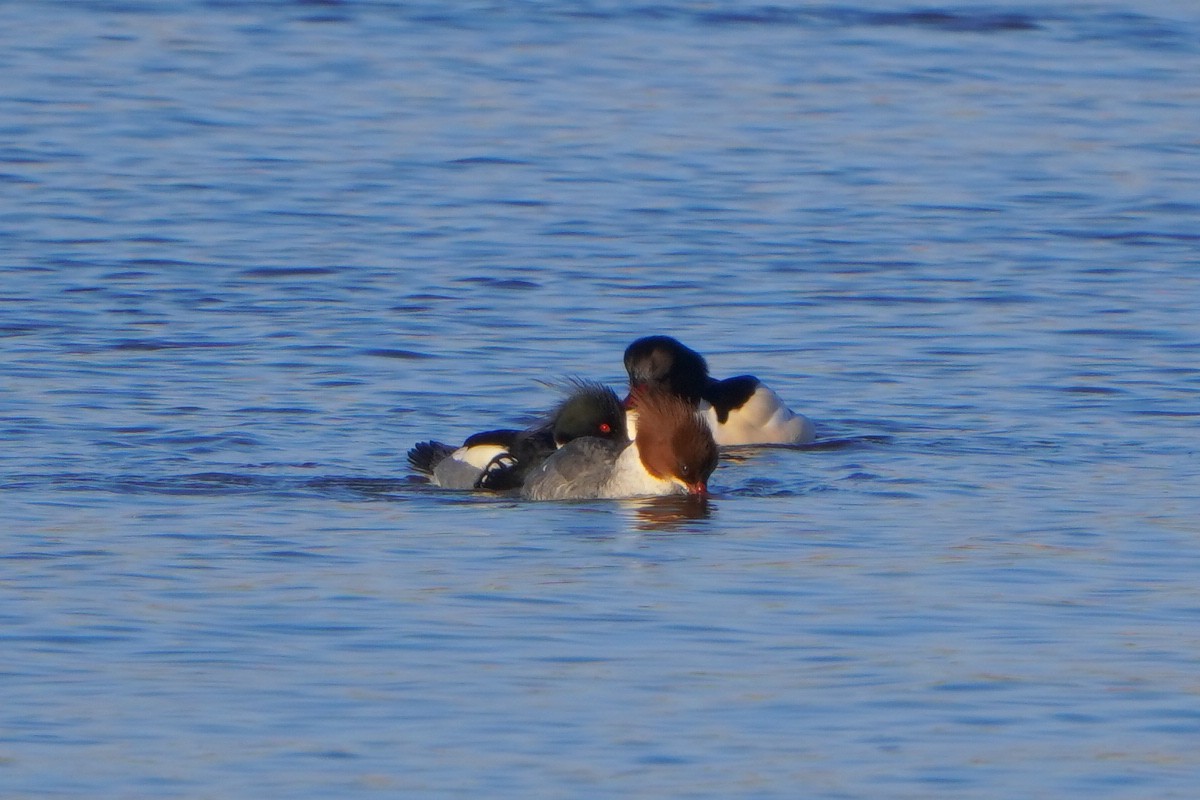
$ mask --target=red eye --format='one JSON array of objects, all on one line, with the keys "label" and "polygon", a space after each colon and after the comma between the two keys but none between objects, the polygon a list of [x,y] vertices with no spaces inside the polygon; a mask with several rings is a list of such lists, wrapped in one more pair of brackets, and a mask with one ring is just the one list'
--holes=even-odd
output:
[{"label": "red eye", "polygon": [[612,429],[608,423],[601,423],[599,426],[599,431],[604,434],[610,433]]}]

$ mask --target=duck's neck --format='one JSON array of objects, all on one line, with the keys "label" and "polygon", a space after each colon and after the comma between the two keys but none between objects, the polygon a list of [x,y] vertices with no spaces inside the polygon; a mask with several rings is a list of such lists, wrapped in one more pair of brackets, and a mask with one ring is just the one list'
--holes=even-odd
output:
[{"label": "duck's neck", "polygon": [[636,442],[633,442],[620,453],[614,465],[612,475],[603,488],[606,497],[629,497],[681,493],[685,490],[673,481],[655,477],[648,472],[642,462]]}]

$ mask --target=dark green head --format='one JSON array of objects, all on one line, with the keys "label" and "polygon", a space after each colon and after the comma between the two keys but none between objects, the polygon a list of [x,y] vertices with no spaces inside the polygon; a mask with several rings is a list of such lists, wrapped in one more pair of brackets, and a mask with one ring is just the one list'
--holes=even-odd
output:
[{"label": "dark green head", "polygon": [[558,407],[554,413],[553,434],[556,445],[560,447],[564,444],[577,438],[591,436],[623,441],[628,439],[624,409],[618,396],[609,388],[597,382],[575,379],[570,382],[571,393]]}]

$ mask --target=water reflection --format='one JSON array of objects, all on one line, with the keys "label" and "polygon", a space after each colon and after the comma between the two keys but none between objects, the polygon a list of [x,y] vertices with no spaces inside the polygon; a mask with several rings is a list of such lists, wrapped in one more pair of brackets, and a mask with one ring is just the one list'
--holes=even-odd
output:
[{"label": "water reflection", "polygon": [[629,513],[636,529],[644,531],[679,531],[687,528],[697,521],[709,518],[715,506],[707,497],[683,496],[672,496],[634,499],[619,501],[623,510]]}]

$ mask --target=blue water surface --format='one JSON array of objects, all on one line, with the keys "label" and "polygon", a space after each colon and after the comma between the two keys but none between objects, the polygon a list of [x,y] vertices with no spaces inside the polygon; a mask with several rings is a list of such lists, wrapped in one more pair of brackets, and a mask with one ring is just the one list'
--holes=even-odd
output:
[{"label": "blue water surface", "polygon": [[[708,798],[1195,798],[1200,784],[1200,193],[1200,8],[1182,0],[954,4],[627,2],[14,1],[0,6],[0,797],[9,798],[651,797]],[[671,333],[706,354],[717,377],[754,372],[819,425],[816,446],[727,451],[705,507],[674,501],[539,503],[437,490],[408,474],[404,454],[414,442],[527,423],[559,398],[545,382],[583,375],[621,388],[623,347],[646,333]]]}]

